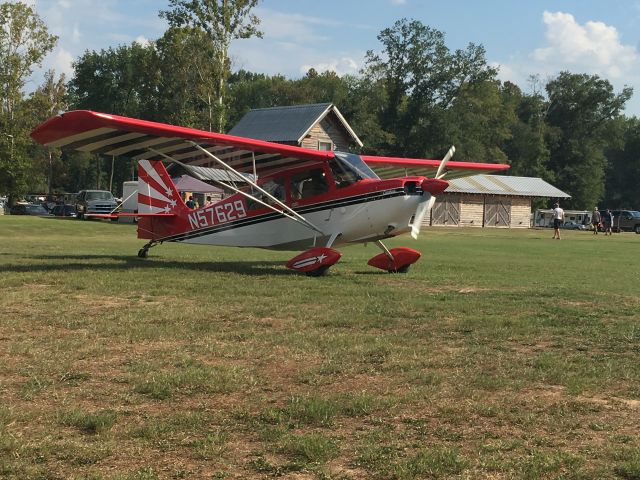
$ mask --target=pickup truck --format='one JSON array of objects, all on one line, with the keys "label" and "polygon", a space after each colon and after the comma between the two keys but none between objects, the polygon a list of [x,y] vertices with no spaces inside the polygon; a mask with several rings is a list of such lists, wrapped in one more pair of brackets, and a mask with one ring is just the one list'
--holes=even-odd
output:
[{"label": "pickup truck", "polygon": [[77,214],[77,218],[81,219],[85,219],[87,214],[108,214],[113,212],[118,205],[115,199],[110,191],[96,190],[83,190],[78,193],[76,199],[75,206]]},{"label": "pickup truck", "polygon": [[631,210],[611,210],[614,217],[613,221],[612,230],[617,232],[628,231],[635,232],[636,234],[640,234],[640,212]]}]

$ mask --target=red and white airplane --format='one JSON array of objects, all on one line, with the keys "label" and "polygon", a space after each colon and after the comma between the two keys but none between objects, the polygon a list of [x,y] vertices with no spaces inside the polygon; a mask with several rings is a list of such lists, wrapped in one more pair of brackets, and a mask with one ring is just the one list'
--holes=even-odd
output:
[{"label": "red and white airplane", "polygon": [[[137,254],[144,258],[150,248],[164,242],[174,242],[303,251],[287,263],[287,267],[314,276],[321,275],[342,256],[335,248],[345,244],[375,242],[383,252],[369,260],[369,265],[391,272],[404,272],[421,257],[419,252],[408,248],[387,248],[381,240],[408,233],[417,238],[424,217],[433,205],[436,196],[449,186],[444,177],[453,178],[508,169],[508,165],[449,161],[455,149],[451,148],[443,160],[430,160],[368,156],[334,151],[319,151],[89,111],[71,111],[52,118],[35,129],[31,135],[38,142],[47,146],[113,156],[124,156],[138,161],[138,212],[130,215],[138,217],[138,238],[149,240]],[[183,201],[164,165],[163,160],[179,165],[194,176],[210,180],[231,194],[214,204],[192,210]],[[402,169],[405,177],[381,179],[370,167]],[[415,177],[405,175],[417,170]],[[125,215],[114,213],[110,217]]]}]

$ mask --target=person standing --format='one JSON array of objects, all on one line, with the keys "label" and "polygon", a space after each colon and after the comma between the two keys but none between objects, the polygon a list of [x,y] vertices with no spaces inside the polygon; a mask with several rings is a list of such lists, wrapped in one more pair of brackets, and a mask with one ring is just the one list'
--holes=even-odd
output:
[{"label": "person standing", "polygon": [[562,208],[556,203],[553,210],[554,222],[554,234],[553,238],[560,240],[560,227],[564,222],[564,212]]},{"label": "person standing", "polygon": [[591,222],[594,229],[594,235],[598,235],[598,230],[601,220],[601,215],[599,211],[597,205],[592,212]]},{"label": "person standing", "polygon": [[603,215],[603,217],[604,231],[605,235],[612,235],[613,213],[608,209],[607,208]]}]

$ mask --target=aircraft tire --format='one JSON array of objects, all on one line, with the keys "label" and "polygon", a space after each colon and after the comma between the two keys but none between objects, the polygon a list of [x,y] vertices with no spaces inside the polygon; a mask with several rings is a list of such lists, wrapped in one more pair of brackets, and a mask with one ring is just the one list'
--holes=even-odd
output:
[{"label": "aircraft tire", "polygon": [[148,250],[144,248],[143,248],[138,251],[138,257],[141,258],[147,258]]},{"label": "aircraft tire", "polygon": [[409,264],[402,266],[395,270],[388,270],[389,273],[403,273],[403,274],[408,272],[410,268],[411,264]]},{"label": "aircraft tire", "polygon": [[307,276],[314,277],[319,277],[324,276],[330,267],[331,266],[324,265],[317,268],[317,269],[306,272],[305,272]]}]

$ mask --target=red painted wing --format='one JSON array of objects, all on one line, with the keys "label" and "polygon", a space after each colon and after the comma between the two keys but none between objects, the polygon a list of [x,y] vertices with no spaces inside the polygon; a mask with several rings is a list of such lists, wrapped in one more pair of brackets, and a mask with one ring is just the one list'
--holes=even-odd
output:
[{"label": "red painted wing", "polygon": [[252,173],[254,157],[258,173],[263,175],[269,170],[301,165],[307,163],[324,162],[333,157],[333,152],[323,152],[247,138],[228,135],[96,112],[79,110],[67,112],[50,119],[32,131],[31,136],[37,142],[47,146],[115,156],[122,156],[136,160],[159,159],[159,155],[150,150],[156,150],[191,165],[201,165],[208,166],[212,159],[189,143],[194,142],[206,149],[239,171]]},{"label": "red painted wing", "polygon": [[[424,159],[417,159],[394,157],[383,157],[362,155],[361,158],[382,178],[391,178],[407,176],[423,176],[434,177],[439,166],[442,160]],[[446,166],[445,170],[447,173],[444,179],[449,180],[474,175],[507,170],[511,167],[506,164],[484,163],[480,163],[456,161],[449,161]]]}]

